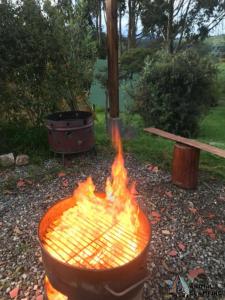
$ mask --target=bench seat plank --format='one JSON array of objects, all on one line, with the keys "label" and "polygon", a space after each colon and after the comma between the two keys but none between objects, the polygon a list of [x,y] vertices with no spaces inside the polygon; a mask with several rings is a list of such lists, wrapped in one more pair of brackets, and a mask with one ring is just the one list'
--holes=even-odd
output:
[{"label": "bench seat plank", "polygon": [[170,140],[183,144],[187,145],[191,147],[195,148],[214,154],[221,157],[225,158],[225,150],[200,142],[195,140],[182,137],[156,128],[151,127],[153,128],[147,128],[143,130],[145,131],[152,134],[160,136],[166,139]]}]

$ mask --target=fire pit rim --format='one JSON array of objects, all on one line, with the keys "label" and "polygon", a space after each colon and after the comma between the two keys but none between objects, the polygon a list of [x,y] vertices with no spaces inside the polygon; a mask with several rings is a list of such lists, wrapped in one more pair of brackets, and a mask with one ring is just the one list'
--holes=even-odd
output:
[{"label": "fire pit rim", "polygon": [[49,256],[58,263],[72,270],[83,271],[85,271],[93,273],[100,273],[116,271],[120,269],[124,268],[130,264],[133,263],[140,258],[143,253],[147,250],[150,244],[152,235],[152,232],[150,223],[146,215],[142,210],[143,209],[139,208],[139,213],[141,213],[148,227],[147,229],[148,233],[148,241],[145,246],[142,250],[135,258],[124,264],[116,267],[112,267],[107,269],[93,269],[83,268],[69,264],[58,259],[51,255],[51,253],[46,250],[43,244],[42,240],[40,236],[40,228],[43,221],[51,209],[52,209],[58,204],[65,201],[72,199],[72,195],[71,197],[67,197],[63,199],[58,200],[47,209],[41,218],[38,225],[38,241],[40,245],[41,249],[45,254]]},{"label": "fire pit rim", "polygon": [[63,122],[73,121],[75,120],[89,118],[93,116],[93,113],[88,111],[78,110],[74,111],[59,111],[54,113],[48,114],[45,118],[45,122]]}]

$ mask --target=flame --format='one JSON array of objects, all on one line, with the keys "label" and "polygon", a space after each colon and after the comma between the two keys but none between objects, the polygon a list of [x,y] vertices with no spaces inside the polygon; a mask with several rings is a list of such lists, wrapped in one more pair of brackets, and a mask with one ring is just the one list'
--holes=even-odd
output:
[{"label": "flame", "polygon": [[[78,187],[73,194],[74,206],[66,211],[57,219],[52,223],[45,234],[43,244],[50,254],[59,260],[75,266],[90,269],[106,269],[123,265],[138,256],[148,242],[147,233],[140,222],[139,209],[135,199],[134,190],[134,184],[129,184],[127,172],[124,165],[123,153],[119,130],[116,128],[113,129],[113,141],[117,154],[112,166],[111,177],[107,178],[105,190],[105,194],[97,194],[91,176],[84,182],[80,183]],[[141,239],[140,236],[145,237]]]},{"label": "flame", "polygon": [[49,280],[47,276],[46,276],[44,281],[45,285],[45,289],[47,294],[47,299],[50,300],[68,300],[68,297],[67,297],[59,292],[55,289],[54,289]]}]

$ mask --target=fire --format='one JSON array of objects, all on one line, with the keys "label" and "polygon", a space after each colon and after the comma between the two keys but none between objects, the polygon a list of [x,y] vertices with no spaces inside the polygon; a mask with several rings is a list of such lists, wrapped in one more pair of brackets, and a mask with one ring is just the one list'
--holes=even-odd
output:
[{"label": "fire", "polygon": [[67,297],[59,292],[55,289],[53,287],[49,281],[49,280],[46,276],[45,278],[45,289],[47,293],[47,299],[50,300],[68,300],[68,297]]},{"label": "fire", "polygon": [[122,147],[119,131],[116,127],[113,131],[113,139],[117,154],[112,166],[111,177],[106,180],[105,194],[98,194],[95,189],[95,186],[90,176],[86,181],[79,184],[78,188],[74,191],[73,196],[74,205],[72,208],[65,210],[63,214],[51,224],[44,237],[43,243],[48,252],[57,259],[75,266],[90,269],[106,269],[123,265],[138,256],[147,244],[148,239],[139,238],[147,235],[140,220],[139,213],[139,208],[135,199],[134,184],[129,184],[127,172],[125,168]]}]

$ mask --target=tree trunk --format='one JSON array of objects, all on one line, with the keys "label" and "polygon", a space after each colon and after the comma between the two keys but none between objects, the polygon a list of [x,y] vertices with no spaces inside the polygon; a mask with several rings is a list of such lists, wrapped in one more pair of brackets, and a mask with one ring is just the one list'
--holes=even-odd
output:
[{"label": "tree trunk", "polygon": [[114,0],[107,0],[106,3],[107,26],[108,58],[108,84],[108,90],[109,98],[110,118],[119,118],[119,80],[118,57],[118,35],[117,12],[117,2]]},{"label": "tree trunk", "polygon": [[192,3],[192,0],[189,0],[188,4],[187,5],[186,11],[184,17],[183,25],[181,30],[180,37],[175,50],[176,52],[180,49],[182,42],[184,34],[185,29],[186,27],[187,19],[191,3]]},{"label": "tree trunk", "polygon": [[173,26],[174,10],[174,0],[169,0],[169,5],[168,18],[167,35],[167,42],[168,52],[172,54],[173,54],[174,50],[174,45],[173,30]]},{"label": "tree trunk", "polygon": [[133,0],[128,0],[128,49],[130,49],[131,45],[131,1]]},{"label": "tree trunk", "polygon": [[96,23],[96,36],[98,40],[99,26],[99,20],[98,9],[96,12],[96,21],[95,19]]},{"label": "tree trunk", "polygon": [[122,19],[121,4],[119,7],[119,54],[121,57],[122,53]]},{"label": "tree trunk", "polygon": [[128,49],[137,47],[136,46],[136,0],[128,0],[128,9],[129,15],[128,32]]},{"label": "tree trunk", "polygon": [[99,24],[98,37],[98,41],[100,47],[101,45],[101,41],[102,25],[102,0],[100,0],[98,1],[99,9]]}]

